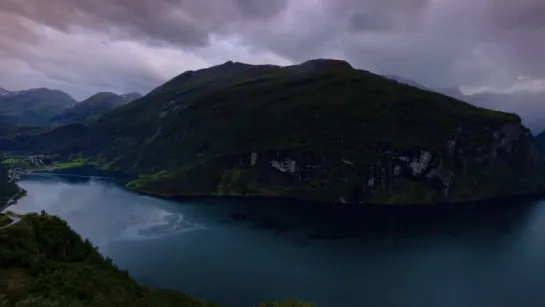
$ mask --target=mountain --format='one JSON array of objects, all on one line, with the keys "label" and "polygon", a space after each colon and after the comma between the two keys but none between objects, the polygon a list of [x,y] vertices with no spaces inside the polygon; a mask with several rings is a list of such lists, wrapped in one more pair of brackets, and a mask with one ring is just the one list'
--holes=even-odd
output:
[{"label": "mountain", "polygon": [[5,89],[0,87],[0,96],[5,95],[7,95],[11,92]]},{"label": "mountain", "polygon": [[47,123],[50,118],[68,106],[77,102],[71,96],[61,91],[44,88],[37,88],[28,90],[3,93],[0,97],[0,122],[4,122],[31,125],[39,125]]},{"label": "mountain", "polygon": [[470,95],[465,95],[461,98],[468,102],[482,107],[491,108],[506,112],[514,112],[521,116],[525,125],[529,127],[533,132],[537,133],[545,130],[545,91],[541,92],[537,92],[521,91],[522,92],[506,93],[483,92]]},{"label": "mountain", "polygon": [[0,122],[0,152],[9,148],[17,148],[17,144],[24,142],[30,138],[34,135],[47,131],[48,130],[42,127],[32,126],[21,126],[16,124],[4,123]]},{"label": "mountain", "polygon": [[542,155],[545,156],[545,131],[543,131],[538,134],[537,134],[535,138],[539,148]]},{"label": "mountain", "polygon": [[139,179],[128,186],[146,193],[170,196],[195,195],[250,195],[286,197],[317,201],[384,204],[458,202],[530,193],[543,189],[545,166],[533,137],[517,115],[483,109],[441,94],[423,90],[362,70],[354,69],[348,62],[333,60],[312,60],[298,65],[283,67],[269,65],[252,65],[231,62],[201,70],[185,72],[162,85],[142,98],[105,114],[89,125],[73,125],[52,130],[15,145],[20,150],[48,151],[67,155],[80,154],[103,167],[141,175]]},{"label": "mountain", "polygon": [[143,97],[143,95],[137,92],[133,92],[129,93],[121,94],[120,96],[126,100],[131,101],[139,99]]},{"label": "mountain", "polygon": [[41,128],[43,127],[25,126],[20,126],[15,124],[3,123],[0,122],[0,138],[15,137],[19,135],[22,136],[26,136],[40,133],[45,131],[47,129]]},{"label": "mountain", "polygon": [[96,119],[101,115],[115,108],[142,97],[142,95],[138,93],[131,93],[120,95],[109,92],[100,92],[79,103],[70,106],[65,109],[51,118],[51,122],[62,123],[84,122]]},{"label": "mountain", "polygon": [[[147,307],[218,307],[218,305],[190,297],[180,292],[168,290],[154,290],[138,284],[127,272],[116,267],[111,260],[102,256],[90,241],[82,239],[65,221],[55,216],[43,212],[39,214],[29,214],[21,216],[18,223],[0,230],[0,302],[0,306],[33,306],[37,307],[56,306],[98,306],[105,307],[124,306]],[[262,307],[311,307],[310,304],[291,302],[275,304],[271,302],[258,305]],[[9,223],[6,216],[0,215],[0,227]]]},{"label": "mountain", "polygon": [[393,75],[384,75],[386,78],[394,80],[400,83],[408,85],[424,90],[431,90],[431,89],[424,86],[413,80],[404,78],[399,76]]},{"label": "mountain", "polygon": [[477,106],[507,112],[516,113],[521,117],[525,125],[536,133],[545,130],[545,91],[540,92],[526,91],[521,91],[510,93],[487,92],[483,92],[467,95],[462,92],[459,88],[447,88],[443,89],[433,89],[436,91],[445,95],[468,102]]},{"label": "mountain", "polygon": [[464,99],[466,98],[465,94],[457,87],[453,87],[449,88],[437,88],[432,90],[442,94],[464,101],[466,101]]},{"label": "mountain", "polygon": [[528,91],[522,91],[511,93],[485,92],[481,92],[469,95],[464,94],[458,87],[446,88],[432,88],[426,87],[412,80],[397,76],[390,75],[385,76],[396,81],[423,89],[437,92],[447,96],[467,102],[480,107],[506,112],[518,114],[522,118],[523,122],[528,128],[535,133],[545,130],[545,91],[538,92]]}]

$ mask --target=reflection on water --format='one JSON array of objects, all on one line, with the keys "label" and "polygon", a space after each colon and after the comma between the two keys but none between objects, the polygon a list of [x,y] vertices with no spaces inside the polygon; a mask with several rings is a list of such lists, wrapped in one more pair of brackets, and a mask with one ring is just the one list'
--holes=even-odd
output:
[{"label": "reflection on water", "polygon": [[[135,194],[120,188],[118,184],[105,179],[109,178],[98,176],[89,177],[71,174],[61,176],[49,173],[27,175],[25,179],[19,184],[29,192],[36,191],[36,193],[30,193],[16,206],[9,209],[15,212],[37,212],[45,209],[48,213],[58,215],[66,219],[75,230],[91,240],[102,249],[107,247],[111,243],[117,241],[137,241],[175,236],[185,232],[208,229],[204,225],[186,220],[181,212],[172,212],[167,209],[173,203]],[[157,203],[166,207],[148,206],[149,202]]]},{"label": "reflection on water", "polygon": [[25,177],[19,184],[29,192],[12,211],[24,212],[45,210],[63,217],[76,231],[92,240],[103,253],[131,272],[136,279],[154,287],[175,288],[200,297],[216,301],[227,307],[249,306],[263,299],[297,297],[318,302],[318,307],[398,306],[545,306],[545,202],[537,200],[524,200],[473,205],[400,207],[364,207],[256,199],[236,200],[206,199],[176,202],[135,194],[120,187],[119,183],[97,178],[62,177],[37,174]]}]

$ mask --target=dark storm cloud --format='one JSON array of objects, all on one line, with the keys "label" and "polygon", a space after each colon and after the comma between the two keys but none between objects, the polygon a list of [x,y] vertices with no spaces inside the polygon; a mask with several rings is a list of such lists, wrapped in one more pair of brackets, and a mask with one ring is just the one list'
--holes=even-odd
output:
[{"label": "dark storm cloud", "polygon": [[177,41],[189,44],[203,44],[207,32],[205,27],[188,17],[174,16],[175,11],[170,1],[161,0],[151,1],[129,1],[115,0],[111,1],[105,0],[91,1],[77,0],[73,1],[69,0],[50,1],[34,0],[3,0],[0,6],[1,10],[30,19],[38,23],[44,24],[67,32],[71,27],[78,26],[88,27],[97,30],[126,35],[130,36],[134,35],[149,40],[160,40]]},{"label": "dark storm cloud", "polygon": [[279,0],[275,1],[267,0],[235,0],[234,2],[242,14],[243,16],[251,18],[269,18],[274,16],[281,12],[285,8],[287,4],[287,0]]},{"label": "dark storm cloud", "polygon": [[[70,66],[64,65],[63,49],[56,49],[48,56],[41,56],[24,48],[38,35],[43,41],[43,33],[30,28],[29,21],[36,26],[45,25],[81,38],[86,31],[105,35],[103,48],[110,48],[111,43],[121,39],[138,42],[149,51],[145,58],[150,61],[153,48],[171,47],[195,55],[192,59],[170,54],[173,61],[193,63],[199,57],[202,63],[215,63],[226,55],[234,55],[233,60],[246,59],[254,54],[270,54],[296,62],[318,57],[334,57],[346,59],[357,67],[385,74],[396,74],[433,87],[443,87],[461,84],[476,87],[492,86],[503,89],[523,80],[545,79],[545,61],[541,60],[545,52],[545,1],[539,0],[220,0],[0,0],[0,17],[9,14],[10,21],[0,18],[0,55],[31,63],[32,68],[52,77],[85,83],[91,71],[94,79],[103,72],[109,86],[130,87],[126,84],[149,84],[162,81],[155,71],[162,70],[153,65],[134,68],[139,64],[126,61],[142,58],[139,51],[129,58],[118,52],[104,52],[95,56],[108,64],[101,69],[80,63],[84,58],[73,59]],[[88,58],[94,56],[83,47]],[[244,57],[237,58],[238,52],[245,52]],[[112,45],[111,50],[123,47]]]},{"label": "dark storm cloud", "polygon": [[493,21],[502,27],[503,30],[509,30],[521,28],[527,28],[531,29],[540,28],[545,28],[545,1],[539,0],[519,0],[515,1],[509,0],[496,0],[494,1],[488,0],[488,14]]},{"label": "dark storm cloud", "polygon": [[515,1],[505,0],[488,1],[487,9],[483,15],[487,21],[490,35],[486,39],[490,45],[491,55],[504,65],[508,70],[519,71],[523,75],[541,79],[545,79],[545,61],[541,60],[545,52],[545,1],[539,0],[519,0]]},{"label": "dark storm cloud", "polygon": [[367,13],[356,12],[350,15],[348,19],[348,23],[349,25],[348,30],[352,31],[378,30],[391,28],[394,24],[390,18],[382,18],[385,16],[379,16]]},{"label": "dark storm cloud", "polygon": [[145,40],[150,42],[169,43],[181,45],[198,46],[206,45],[209,34],[216,31],[221,31],[223,27],[242,18],[257,19],[266,19],[279,13],[286,5],[287,1],[243,0],[205,1],[183,0],[95,0],[91,1],[85,0],[2,0],[0,4],[0,10],[25,17],[61,30],[68,30],[76,25],[109,32],[110,34]]}]

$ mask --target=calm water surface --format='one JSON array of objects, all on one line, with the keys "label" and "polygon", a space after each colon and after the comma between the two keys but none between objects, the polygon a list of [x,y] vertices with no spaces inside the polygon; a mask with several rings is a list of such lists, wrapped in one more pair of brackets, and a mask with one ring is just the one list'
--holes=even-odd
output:
[{"label": "calm water surface", "polygon": [[520,201],[516,203],[492,203],[479,206],[437,207],[360,208],[279,201],[249,200],[219,200],[169,201],[136,194],[126,190],[118,183],[97,178],[89,179],[69,176],[30,175],[18,182],[29,194],[9,210],[21,213],[45,210],[66,219],[77,232],[88,238],[121,267],[128,269],[137,280],[149,286],[182,290],[186,293],[220,303],[226,307],[249,307],[266,298],[299,298],[317,302],[319,307],[399,306],[480,306],[545,306],[545,201]]}]

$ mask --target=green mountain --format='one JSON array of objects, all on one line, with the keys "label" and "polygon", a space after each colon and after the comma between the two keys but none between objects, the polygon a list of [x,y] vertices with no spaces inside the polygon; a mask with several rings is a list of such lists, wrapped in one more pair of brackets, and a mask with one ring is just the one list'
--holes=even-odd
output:
[{"label": "green mountain", "polygon": [[87,122],[97,118],[101,115],[120,106],[142,97],[139,93],[132,93],[120,95],[110,92],[100,92],[79,103],[70,106],[51,118],[51,122],[60,123]]},{"label": "green mountain", "polygon": [[0,121],[0,138],[13,137],[22,136],[26,136],[40,133],[45,131],[46,129],[42,127],[34,126],[23,126],[14,124],[6,123],[1,123]]},{"label": "green mountain", "polygon": [[44,88],[37,88],[28,90],[11,92],[5,90],[0,93],[0,122],[14,123],[28,125],[39,125],[47,123],[51,117],[70,105],[75,104],[77,101],[67,94],[61,91]]},{"label": "green mountain", "polygon": [[465,201],[535,192],[543,189],[545,167],[532,135],[521,123],[517,115],[483,109],[437,93],[416,88],[366,71],[354,69],[347,62],[334,60],[313,60],[294,66],[251,65],[231,62],[201,70],[185,72],[157,88],[144,97],[105,114],[89,126],[62,127],[15,145],[20,149],[82,155],[108,168],[138,174],[142,177],[128,186],[143,192],[170,196],[193,195],[261,195],[333,202],[370,203],[424,203]]},{"label": "green mountain", "polygon": [[36,134],[42,133],[48,129],[42,127],[32,126],[23,126],[15,124],[5,123],[0,123],[0,151],[9,148],[17,148],[19,143],[23,143],[29,138]]},{"label": "green mountain", "polygon": [[[14,225],[0,230],[0,306],[11,307],[59,307],[63,306],[80,307],[86,306],[99,307],[127,306],[142,307],[212,307],[218,305],[196,299],[176,291],[160,290],[153,290],[138,284],[127,272],[116,267],[110,259],[104,258],[88,240],[84,240],[68,226],[66,222],[57,217],[42,212],[41,214],[30,214],[22,216],[21,221]],[[260,307],[310,307],[311,305],[295,302],[263,303]],[[0,216],[0,222],[7,218]]]}]

